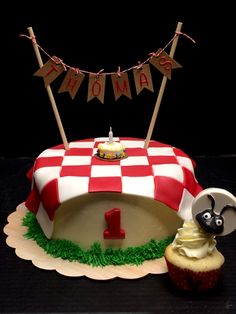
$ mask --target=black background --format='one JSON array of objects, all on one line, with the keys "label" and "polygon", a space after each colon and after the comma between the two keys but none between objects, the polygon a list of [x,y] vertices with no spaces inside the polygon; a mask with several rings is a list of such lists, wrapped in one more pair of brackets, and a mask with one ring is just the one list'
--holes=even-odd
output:
[{"label": "black background", "polygon": [[[27,27],[32,26],[39,44],[50,54],[58,56],[70,65],[94,72],[104,68],[106,72],[117,70],[118,66],[124,69],[146,59],[148,54],[165,45],[173,36],[178,21],[183,22],[182,31],[195,39],[196,45],[181,35],[174,58],[184,67],[173,72],[171,81],[168,81],[152,138],[180,148],[190,155],[211,155],[236,154],[236,148],[234,139],[235,117],[234,113],[235,95],[233,81],[235,62],[232,48],[234,27],[232,6],[226,1],[222,4],[201,1],[177,2],[150,1],[137,4],[120,1],[65,2],[61,5],[53,1],[39,3],[27,2],[12,4],[7,2],[4,11],[8,21],[2,25],[2,72],[1,130],[2,144],[0,150],[0,156],[36,156],[43,150],[62,142],[42,79],[32,75],[39,67],[30,41],[24,38],[19,38],[19,34],[23,33],[27,35]],[[108,76],[105,92],[105,104],[96,99],[87,102],[88,77],[86,77],[73,101],[67,93],[56,94],[64,77],[63,73],[52,83],[52,87],[67,137],[69,141],[92,137],[106,136],[112,124],[114,136],[129,136],[145,138],[163,75],[151,65],[155,93],[144,89],[137,97],[132,72],[129,72],[132,100],[123,96],[115,102],[110,78]],[[44,62],[49,59],[42,54]]]},{"label": "black background", "polygon": [[[71,65],[95,72],[103,68],[107,71],[115,71],[119,64],[123,69],[145,59],[149,53],[163,47],[173,35],[178,21],[184,22],[182,31],[193,37],[198,43],[194,43],[181,36],[176,51],[175,58],[184,68],[173,72],[172,79],[167,85],[152,138],[180,148],[195,158],[197,163],[196,176],[204,188],[213,186],[225,188],[236,195],[235,152],[235,90],[234,70],[235,66],[234,47],[234,10],[230,0],[219,3],[202,1],[152,1],[140,3],[124,1],[76,2],[36,1],[16,3],[7,1],[1,11],[1,46],[1,76],[0,133],[1,138],[0,153],[0,230],[7,224],[7,216],[14,211],[17,205],[25,200],[30,190],[25,174],[33,164],[34,159],[43,149],[62,143],[42,79],[32,76],[38,67],[31,43],[26,39],[18,37],[21,32],[27,34],[27,27],[32,26],[38,41],[51,55],[55,54]],[[0,249],[0,313],[13,313],[126,312],[182,313],[186,310],[190,313],[234,313],[236,308],[236,278],[235,231],[228,236],[218,239],[218,248],[225,257],[225,265],[219,281],[214,289],[199,295],[186,293],[175,288],[169,280],[167,274],[157,276],[151,275],[135,280],[116,279],[108,281],[94,281],[87,278],[70,278],[61,276],[54,271],[44,271],[17,257],[13,249],[5,244],[6,236],[1,232]],[[84,81],[75,99],[71,100],[69,95],[56,93],[63,79],[63,74],[54,82],[52,86],[67,136],[69,141],[91,137],[106,136],[111,124],[115,136],[131,136],[145,138],[157,96],[162,76],[156,69],[151,66],[155,92],[144,91],[136,97],[132,75],[130,74],[132,101],[123,97],[115,102],[109,78],[106,86],[104,106],[97,99],[87,103],[87,80]]]}]

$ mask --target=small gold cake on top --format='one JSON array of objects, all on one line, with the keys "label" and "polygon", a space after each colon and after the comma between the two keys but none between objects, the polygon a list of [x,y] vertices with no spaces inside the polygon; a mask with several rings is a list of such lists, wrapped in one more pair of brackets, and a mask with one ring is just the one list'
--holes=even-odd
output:
[{"label": "small gold cake on top", "polygon": [[98,145],[98,148],[97,155],[102,158],[109,159],[119,159],[125,157],[125,146],[122,144],[118,142],[112,142],[114,143],[105,142],[107,143],[102,143]]},{"label": "small gold cake on top", "polygon": [[112,128],[110,128],[109,135],[109,141],[104,143],[100,143],[98,146],[97,156],[101,158],[112,160],[110,159],[120,159],[126,157],[125,151],[125,147],[122,143],[113,141],[113,137]]}]

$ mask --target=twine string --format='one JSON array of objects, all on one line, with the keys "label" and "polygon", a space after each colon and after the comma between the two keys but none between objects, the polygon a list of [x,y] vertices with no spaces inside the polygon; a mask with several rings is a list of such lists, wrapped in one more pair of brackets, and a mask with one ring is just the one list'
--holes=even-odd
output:
[{"label": "twine string", "polygon": [[57,64],[61,64],[66,72],[67,69],[72,69],[78,74],[82,73],[86,74],[93,75],[98,79],[101,74],[106,75],[110,75],[117,74],[119,78],[123,73],[124,73],[128,72],[132,70],[137,69],[141,70],[144,64],[148,63],[153,57],[159,57],[162,53],[173,41],[176,37],[177,36],[181,35],[192,41],[193,43],[197,42],[191,37],[185,33],[176,31],[174,35],[164,47],[159,50],[155,52],[151,52],[149,53],[147,58],[142,62],[138,61],[138,64],[130,67],[121,71],[119,66],[117,71],[115,72],[104,72],[104,69],[102,69],[96,73],[97,72],[93,72],[85,70],[79,69],[81,68],[71,66],[63,62],[63,60],[55,56],[52,57],[52,56],[38,44],[35,36],[33,37],[28,36],[24,34],[21,34],[18,36],[26,38],[32,41],[32,43],[36,44],[41,51],[51,60],[55,62]]}]

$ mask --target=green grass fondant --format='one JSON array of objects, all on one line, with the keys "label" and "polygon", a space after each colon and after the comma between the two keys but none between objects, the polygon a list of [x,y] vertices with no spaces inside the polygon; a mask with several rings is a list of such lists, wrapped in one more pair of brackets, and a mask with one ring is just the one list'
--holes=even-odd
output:
[{"label": "green grass fondant", "polygon": [[144,245],[136,247],[131,247],[124,249],[114,249],[110,248],[102,250],[100,243],[95,243],[87,250],[82,249],[79,245],[67,240],[60,240],[48,239],[44,234],[40,226],[37,221],[36,216],[30,212],[23,217],[23,226],[28,227],[28,231],[24,236],[29,239],[32,239],[50,255],[56,258],[60,258],[71,261],[76,261],[93,266],[122,265],[128,264],[135,265],[140,265],[146,260],[150,260],[162,257],[166,246],[173,241],[173,237],[168,237],[160,241],[152,240]]}]

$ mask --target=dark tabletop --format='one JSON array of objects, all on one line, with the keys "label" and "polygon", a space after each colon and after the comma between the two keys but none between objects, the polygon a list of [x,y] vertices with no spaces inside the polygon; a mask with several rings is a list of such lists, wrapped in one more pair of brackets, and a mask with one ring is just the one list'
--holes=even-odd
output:
[{"label": "dark tabletop", "polygon": [[[168,274],[156,275],[148,275],[140,279],[128,280],[118,278],[106,281],[97,281],[82,277],[72,278],[63,276],[54,271],[41,270],[33,265],[30,261],[26,261],[16,256],[13,249],[7,246],[5,242],[6,236],[1,230],[0,253],[0,275],[1,283],[0,306],[0,313],[30,313],[103,312],[136,312],[181,313],[187,308],[189,313],[198,313],[202,311],[206,313],[236,313],[236,232],[221,238],[217,239],[219,249],[225,257],[225,262],[220,279],[217,284],[212,290],[198,295],[184,292],[175,288],[168,278]],[[33,158],[0,158],[0,222],[2,230],[7,223],[7,216],[14,211],[17,205],[26,199],[30,189],[30,184],[24,175],[33,163]],[[223,157],[199,157],[194,158],[198,166],[196,172],[197,178],[204,188],[211,187],[225,188],[236,196],[236,157],[230,156]]]}]

